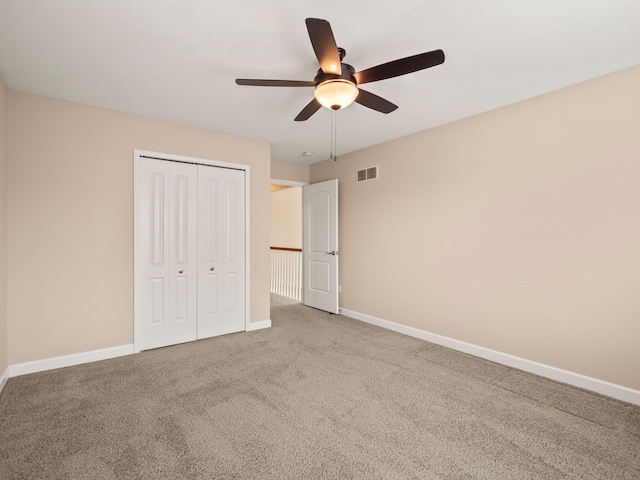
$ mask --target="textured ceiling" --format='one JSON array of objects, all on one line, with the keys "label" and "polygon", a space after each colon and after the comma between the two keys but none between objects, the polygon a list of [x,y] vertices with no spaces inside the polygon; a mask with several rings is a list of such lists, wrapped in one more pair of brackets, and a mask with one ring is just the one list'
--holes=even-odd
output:
[{"label": "textured ceiling", "polygon": [[[310,163],[328,158],[330,151],[330,110],[322,109],[307,122],[292,121],[313,96],[312,88],[241,87],[234,84],[234,78],[264,78],[312,80],[318,67],[304,24],[305,17],[324,18],[331,23],[338,45],[348,50],[345,61],[360,70],[401,57],[441,48],[447,57],[443,65],[394,79],[368,84],[366,89],[400,106],[388,116],[355,104],[337,113],[339,155],[344,153],[463,118],[619,70],[640,64],[640,1],[636,0],[455,0],[401,0],[339,0],[307,1],[279,0],[236,0],[232,2],[201,0],[0,0],[0,73],[13,89],[270,141],[273,159]],[[302,151],[314,151],[314,157],[302,157]]]}]

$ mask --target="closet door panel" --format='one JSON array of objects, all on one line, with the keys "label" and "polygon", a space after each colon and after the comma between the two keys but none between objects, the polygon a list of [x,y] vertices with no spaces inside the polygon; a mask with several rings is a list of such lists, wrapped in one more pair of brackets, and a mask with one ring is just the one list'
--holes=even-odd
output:
[{"label": "closet door panel", "polygon": [[199,165],[198,170],[198,204],[199,228],[198,241],[199,261],[198,288],[198,339],[245,330],[245,270],[244,259],[245,237],[245,210],[244,171],[210,167]]},{"label": "closet door panel", "polygon": [[245,247],[244,190],[244,172],[230,171],[227,175],[226,181],[224,210],[225,238],[224,244],[225,254],[224,258],[225,286],[226,295],[224,305],[226,315],[230,321],[239,322],[241,316],[244,324],[244,307],[245,303],[244,290],[245,273],[244,254]]},{"label": "closet door panel", "polygon": [[197,316],[196,308],[197,252],[197,204],[197,168],[192,165],[141,158],[139,185],[140,192],[138,233],[139,237],[139,277],[137,286],[141,291],[137,334],[141,351],[142,350],[195,340]]}]

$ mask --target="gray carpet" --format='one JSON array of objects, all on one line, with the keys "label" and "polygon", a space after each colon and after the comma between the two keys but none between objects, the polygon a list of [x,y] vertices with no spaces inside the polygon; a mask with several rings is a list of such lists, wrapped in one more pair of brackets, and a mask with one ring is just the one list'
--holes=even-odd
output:
[{"label": "gray carpet", "polygon": [[196,479],[271,478],[294,479],[332,478],[401,479],[640,479],[640,408],[557,383],[340,316],[329,315],[274,296],[271,329],[231,335],[58,370],[11,378],[0,396],[0,479]]}]

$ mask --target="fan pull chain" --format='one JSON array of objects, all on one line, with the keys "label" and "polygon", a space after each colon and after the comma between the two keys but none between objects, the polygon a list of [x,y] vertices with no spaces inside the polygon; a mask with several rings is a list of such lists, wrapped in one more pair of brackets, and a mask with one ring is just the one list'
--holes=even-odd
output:
[{"label": "fan pull chain", "polygon": [[337,161],[337,110],[332,109],[331,112],[331,158],[335,161]]}]

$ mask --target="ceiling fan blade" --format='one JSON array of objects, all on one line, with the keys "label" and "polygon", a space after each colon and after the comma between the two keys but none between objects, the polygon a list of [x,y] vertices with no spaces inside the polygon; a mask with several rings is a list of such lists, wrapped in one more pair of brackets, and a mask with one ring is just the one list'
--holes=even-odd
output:
[{"label": "ceiling fan blade", "polygon": [[391,78],[407,74],[438,65],[443,63],[445,59],[443,50],[435,50],[433,51],[424,53],[400,59],[379,65],[359,72],[354,75],[358,84],[362,84]]},{"label": "ceiling fan blade", "polygon": [[380,112],[387,114],[397,109],[398,106],[381,97],[367,91],[359,89],[359,94],[354,101],[364,106]]},{"label": "ceiling fan blade", "polygon": [[315,83],[311,81],[282,80],[275,80],[253,79],[236,79],[235,83],[239,85],[254,86],[260,86],[283,87],[311,87],[315,86]]},{"label": "ceiling fan blade", "polygon": [[304,107],[304,108],[298,115],[295,119],[295,121],[305,121],[308,119],[321,108],[321,104],[314,98],[311,102]]},{"label": "ceiling fan blade", "polygon": [[326,74],[342,75],[341,63],[337,45],[329,22],[323,19],[307,18],[306,21],[307,28],[313,48],[322,70]]}]

